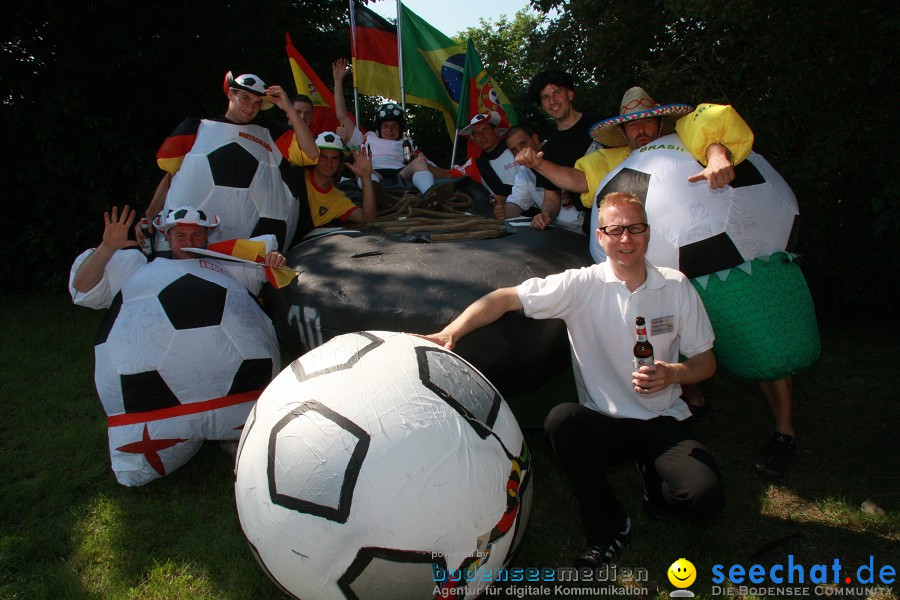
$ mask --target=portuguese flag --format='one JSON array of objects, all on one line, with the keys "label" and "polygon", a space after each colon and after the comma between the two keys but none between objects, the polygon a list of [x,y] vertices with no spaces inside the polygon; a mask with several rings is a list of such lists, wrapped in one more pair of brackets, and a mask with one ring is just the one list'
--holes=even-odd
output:
[{"label": "portuguese flag", "polygon": [[461,129],[467,126],[473,116],[480,113],[497,112],[501,118],[500,127],[506,129],[518,121],[517,115],[514,108],[500,88],[484,68],[481,58],[470,39],[468,41],[459,102],[459,108],[456,123],[456,128]]}]

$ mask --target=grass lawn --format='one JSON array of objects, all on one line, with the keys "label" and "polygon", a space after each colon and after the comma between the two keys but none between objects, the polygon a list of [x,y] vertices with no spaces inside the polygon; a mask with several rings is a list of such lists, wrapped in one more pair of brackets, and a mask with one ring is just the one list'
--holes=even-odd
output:
[{"label": "grass lawn", "polygon": [[[0,296],[4,324],[0,336],[0,387],[4,407],[0,428],[0,598],[255,598],[284,598],[257,565],[242,536],[234,505],[232,460],[214,444],[207,444],[189,464],[168,476],[138,489],[119,486],[109,468],[105,416],[94,391],[92,341],[101,313],[73,307],[66,298]],[[713,565],[786,564],[788,555],[806,568],[839,560],[845,576],[873,560],[876,572],[886,564],[900,569],[900,460],[898,456],[898,394],[888,366],[897,354],[896,325],[887,332],[874,332],[868,324],[856,326],[837,324],[824,326],[822,358],[795,381],[798,450],[792,470],[777,482],[763,479],[752,470],[752,461],[772,430],[768,412],[756,385],[720,373],[702,387],[714,406],[713,417],[697,426],[698,435],[715,453],[726,483],[727,507],[715,521],[701,525],[670,518],[651,522],[640,509],[640,484],[632,465],[616,470],[611,476],[634,521],[635,535],[618,568],[646,569],[648,597],[666,599],[673,588],[665,575],[670,564],[681,556],[693,562],[699,574],[691,590],[700,598],[710,598]],[[526,567],[566,566],[584,544],[569,485],[548,455],[539,429],[526,431],[534,458],[534,503],[527,533],[512,565]],[[500,597],[563,597],[556,593],[543,594],[507,588]],[[569,400],[565,380],[545,391]],[[870,598],[898,598],[896,582],[892,591],[879,591]],[[759,597],[732,586],[732,598]],[[508,398],[515,412],[517,398]]]}]

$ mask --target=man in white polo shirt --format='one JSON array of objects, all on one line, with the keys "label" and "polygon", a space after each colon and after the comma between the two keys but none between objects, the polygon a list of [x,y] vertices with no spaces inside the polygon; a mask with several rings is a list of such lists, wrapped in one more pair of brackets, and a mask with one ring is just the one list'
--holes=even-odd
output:
[{"label": "man in white polo shirt", "polygon": [[[588,546],[575,560],[576,567],[596,567],[613,561],[631,537],[631,522],[606,479],[605,468],[634,460],[644,483],[644,508],[652,518],[672,509],[697,518],[711,517],[724,506],[721,478],[710,452],[694,438],[688,423],[690,412],[680,397],[681,384],[698,382],[711,376],[715,369],[714,334],[701,300],[687,278],[677,270],[655,267],[645,260],[650,232],[643,206],[635,196],[618,192],[607,195],[600,204],[598,236],[609,258],[605,263],[526,281],[516,287],[498,289],[475,302],[440,332],[423,337],[450,349],[467,333],[493,322],[509,311],[522,310],[530,318],[562,318],[568,329],[579,402],[556,405],[545,420],[545,427],[559,462],[574,484]],[[635,319],[643,315],[656,362],[653,366],[634,367]]]}]

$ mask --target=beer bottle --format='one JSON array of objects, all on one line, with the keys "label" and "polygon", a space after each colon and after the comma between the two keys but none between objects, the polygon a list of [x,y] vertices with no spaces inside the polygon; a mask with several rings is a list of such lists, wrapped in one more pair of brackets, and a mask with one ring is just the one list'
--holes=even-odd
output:
[{"label": "beer bottle", "polygon": [[145,238],[142,244],[141,249],[144,254],[148,256],[151,256],[153,252],[152,238],[152,234],[149,233],[149,219],[145,217],[142,217],[140,223],[141,230]]},{"label": "beer bottle", "polygon": [[635,370],[637,370],[642,366],[647,365],[649,366],[654,364],[653,348],[647,337],[645,321],[641,315],[636,318],[637,341],[634,346],[634,360]]},{"label": "beer bottle", "polygon": [[412,144],[408,137],[409,136],[404,136],[403,143],[402,141],[403,162],[405,165],[410,163],[412,159]]}]

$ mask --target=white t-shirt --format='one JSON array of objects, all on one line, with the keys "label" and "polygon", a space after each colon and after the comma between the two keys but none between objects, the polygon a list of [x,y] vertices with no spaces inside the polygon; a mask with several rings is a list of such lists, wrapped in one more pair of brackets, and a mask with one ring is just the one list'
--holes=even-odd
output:
[{"label": "white t-shirt", "polygon": [[[530,169],[521,165],[517,168],[511,194],[507,197],[507,201],[521,208],[523,212],[535,205],[540,209],[543,203],[544,189],[536,186],[536,174]],[[571,206],[561,206],[558,217],[551,224],[583,235],[582,225],[584,213]]]},{"label": "white t-shirt", "polygon": [[373,169],[401,169],[405,166],[403,160],[403,140],[385,140],[373,134],[365,134],[365,144],[370,148]]},{"label": "white t-shirt", "polygon": [[647,280],[632,293],[614,274],[609,262],[567,271],[543,279],[532,278],[516,287],[528,318],[561,318],[567,324],[579,402],[610,417],[648,420],[660,416],[671,416],[681,421],[691,415],[687,405],[680,399],[681,385],[673,385],[653,394],[637,394],[631,383],[631,375],[634,371],[633,348],[636,341],[635,318],[640,315],[645,318],[649,340],[653,346],[655,359],[671,363],[679,362],[679,354],[690,357],[713,348],[714,334],[700,297],[687,278],[677,270],[655,267],[647,262]]}]

